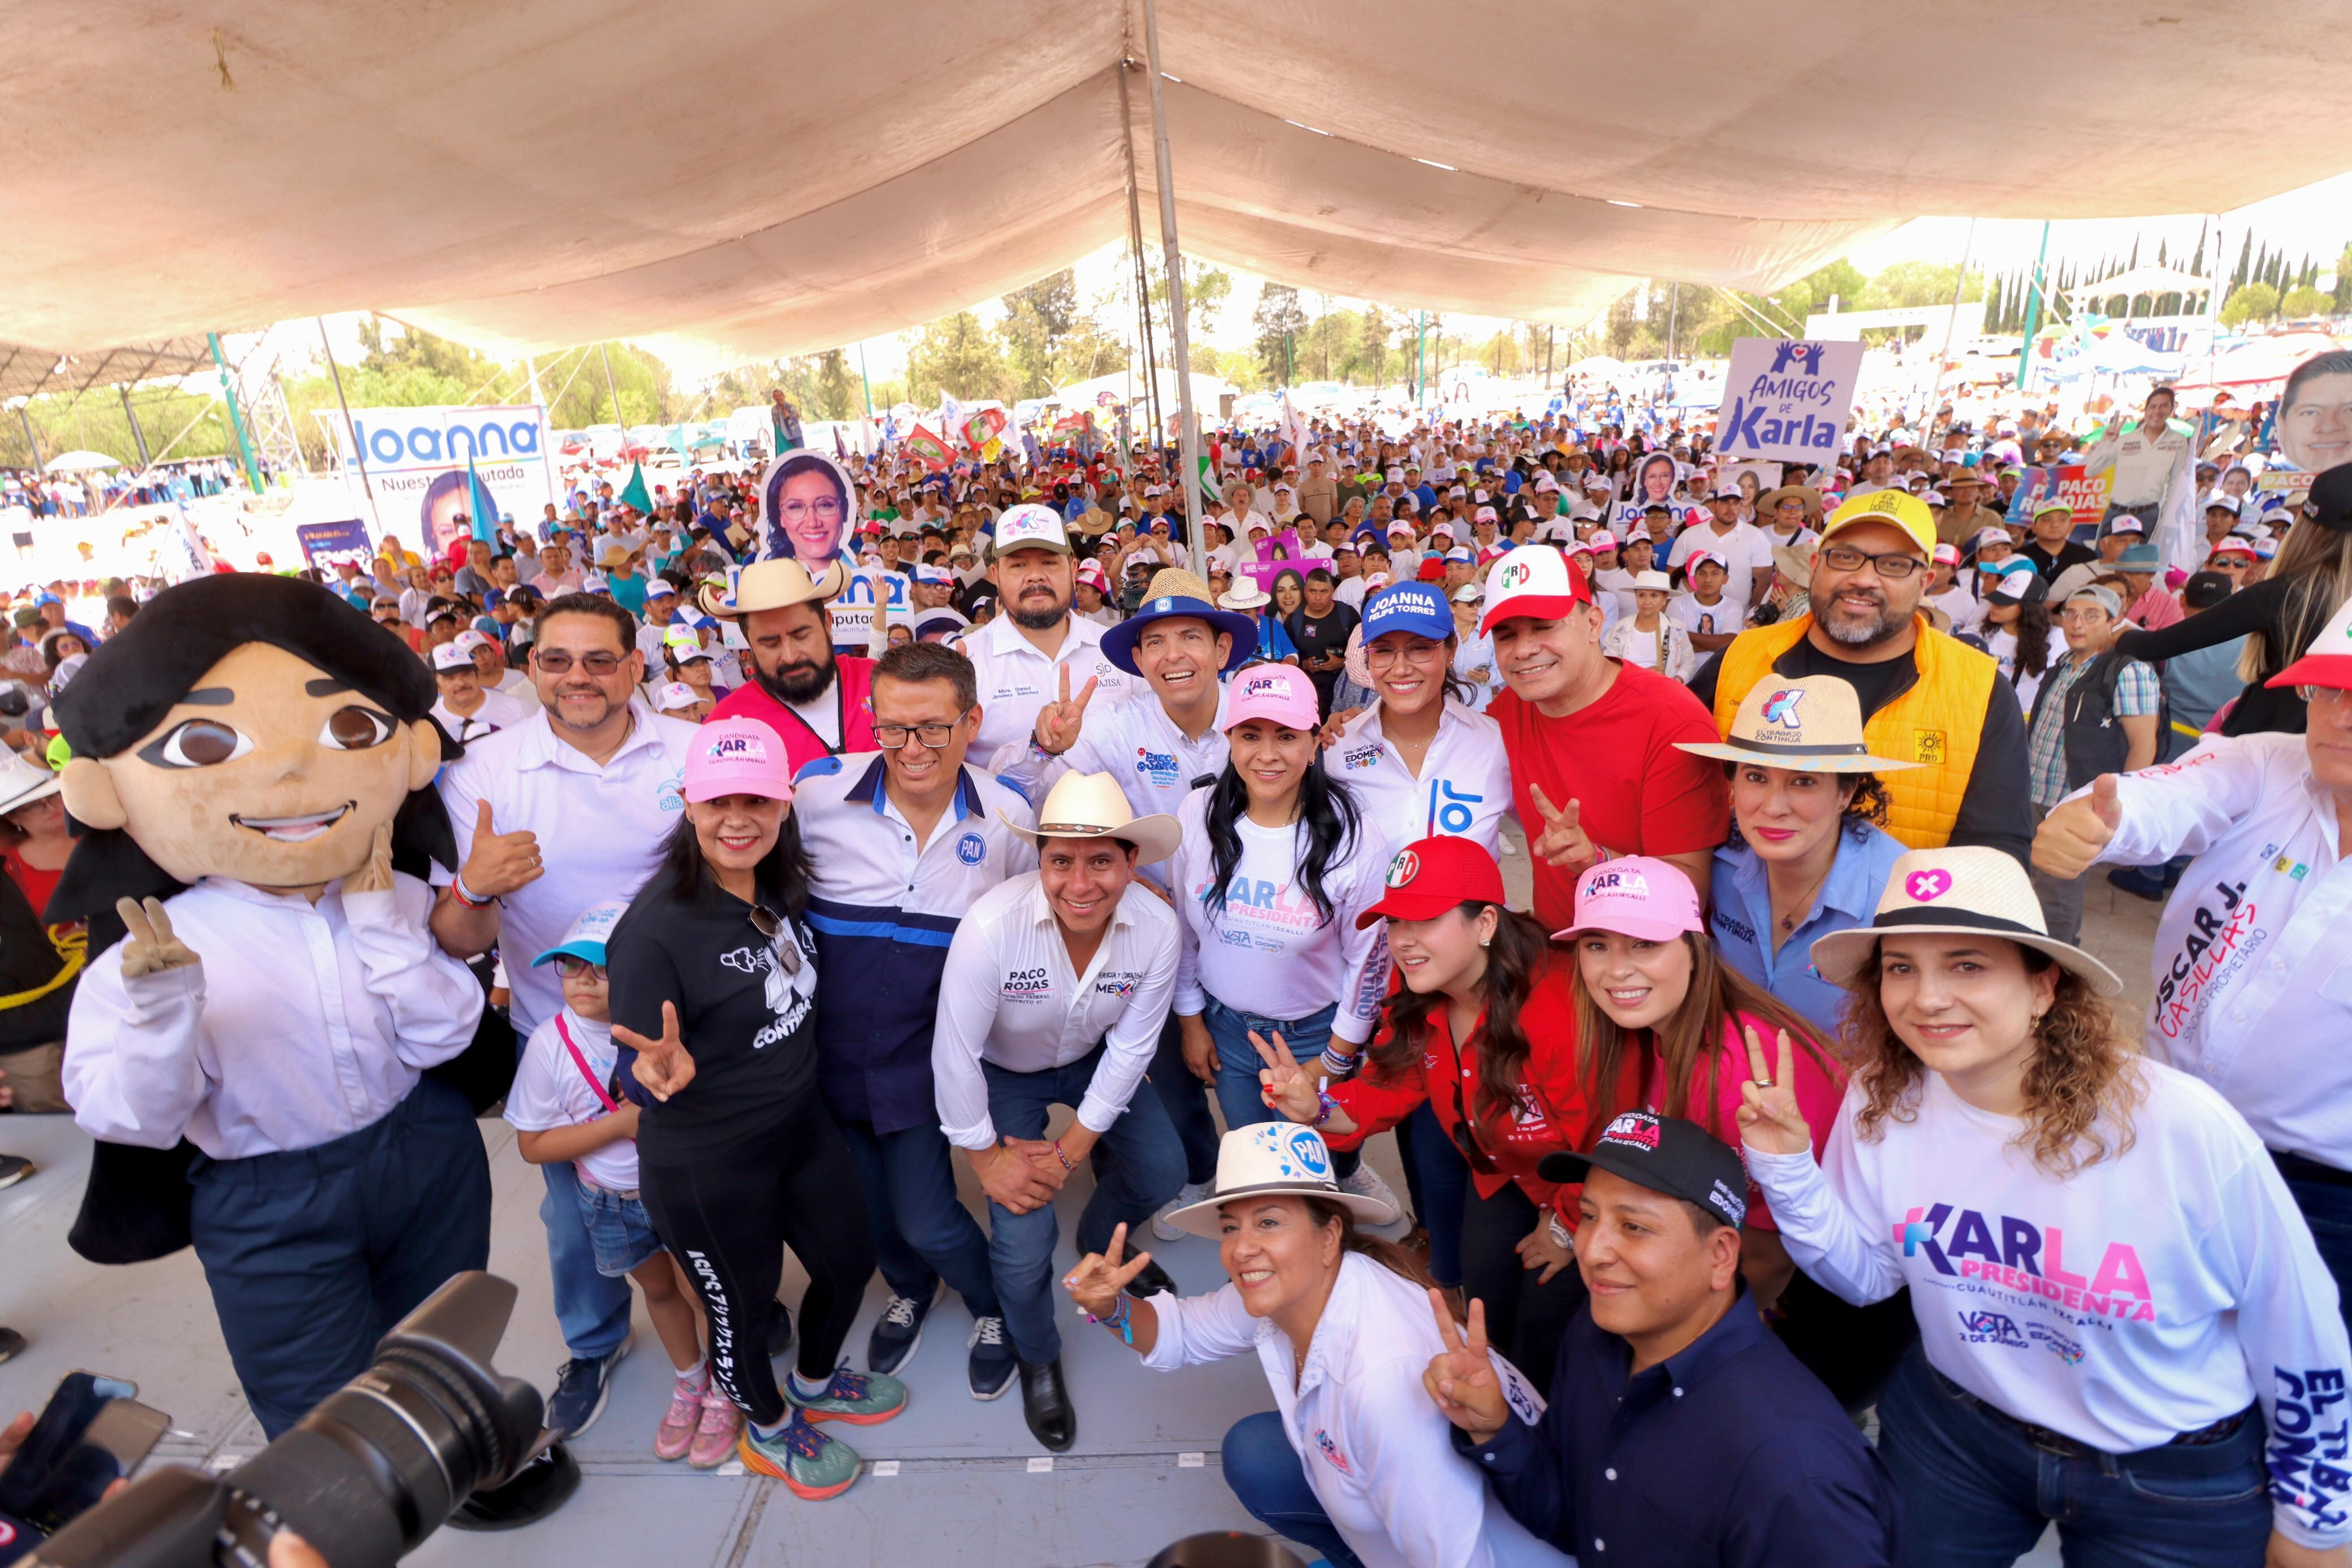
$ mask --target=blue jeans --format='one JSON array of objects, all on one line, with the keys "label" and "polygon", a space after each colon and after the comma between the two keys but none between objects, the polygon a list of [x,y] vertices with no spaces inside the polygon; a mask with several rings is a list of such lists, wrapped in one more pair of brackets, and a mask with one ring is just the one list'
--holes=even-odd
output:
[{"label": "blue jeans", "polygon": [[1349,1549],[1309,1485],[1299,1456],[1291,1444],[1278,1412],[1264,1412],[1243,1418],[1230,1428],[1223,1440],[1221,1461],[1227,1485],[1253,1518],[1325,1559],[1335,1568],[1361,1568],[1361,1560]]},{"label": "blue jeans", "polygon": [[2338,1286],[2340,1309],[2348,1329],[2352,1331],[2352,1187],[2290,1176],[2285,1184],[2306,1221],[2323,1261]]},{"label": "blue jeans", "polygon": [[624,1276],[664,1250],[639,1197],[594,1186],[577,1177],[575,1166],[575,1188],[579,1216],[588,1231],[599,1272],[608,1278]]},{"label": "blue jeans", "polygon": [[[541,1166],[546,1191],[539,1212],[547,1235],[556,1317],[571,1356],[582,1360],[599,1359],[618,1350],[629,1334],[632,1306],[631,1291],[626,1277],[607,1277],[599,1271],[592,1238],[582,1219],[575,1176],[569,1162],[554,1162]],[[518,1060],[529,1036],[518,1031]]]},{"label": "blue jeans", "polygon": [[1206,1103],[1210,1087],[1193,1075],[1184,1062],[1181,1047],[1181,1029],[1172,1009],[1163,1028],[1148,1078],[1167,1113],[1184,1153],[1187,1184],[1207,1185],[1213,1182],[1220,1136]]},{"label": "blue jeans", "polygon": [[2231,1437],[2209,1445],[2163,1447],[2118,1455],[2072,1457],[2036,1446],[2027,1436],[1979,1407],[1933,1370],[1915,1343],[1880,1396],[1881,1454],[1904,1499],[1903,1560],[1907,1568],[2004,1568],[2033,1548],[2049,1522],[2057,1522],[2067,1568],[2261,1568],[2272,1527],[2263,1423],[2256,1410]]},{"label": "blue jeans", "polygon": [[1451,1288],[1463,1284],[1462,1260],[1465,1206],[1471,1186],[1469,1166],[1426,1101],[1395,1129],[1415,1216],[1428,1236],[1430,1270],[1440,1285]]},{"label": "blue jeans", "polygon": [[949,1144],[936,1123],[880,1134],[869,1124],[845,1121],[838,1124],[853,1155],[866,1198],[879,1271],[894,1294],[929,1302],[943,1276],[975,1317],[1002,1315],[991,1272],[987,1237],[958,1197]]},{"label": "blue jeans", "polygon": [[[1136,1233],[1159,1207],[1176,1194],[1184,1180],[1184,1155],[1159,1097],[1139,1086],[1124,1112],[1098,1139],[1094,1151],[1096,1186],[1078,1219],[1075,1241],[1080,1254],[1106,1250],[1116,1225],[1126,1223]],[[991,1199],[990,1265],[1010,1336],[1020,1359],[1034,1365],[1052,1362],[1060,1353],[1052,1264],[1059,1231],[1053,1204],[1017,1215]],[[1022,1074],[982,1061],[992,1119],[999,1137],[1044,1139],[1053,1104],[1079,1105],[1105,1053],[1100,1046],[1064,1067]]]},{"label": "blue jeans", "polygon": [[[1265,1103],[1258,1075],[1264,1064],[1248,1037],[1253,1030],[1270,1043],[1275,1033],[1279,1032],[1295,1062],[1312,1063],[1329,1039],[1336,1004],[1300,1019],[1286,1021],[1238,1012],[1208,995],[1202,1015],[1215,1045],[1219,1062],[1214,1088],[1228,1131],[1277,1119]],[[1334,1176],[1341,1180],[1353,1176],[1362,1162],[1360,1150],[1333,1151]]]}]

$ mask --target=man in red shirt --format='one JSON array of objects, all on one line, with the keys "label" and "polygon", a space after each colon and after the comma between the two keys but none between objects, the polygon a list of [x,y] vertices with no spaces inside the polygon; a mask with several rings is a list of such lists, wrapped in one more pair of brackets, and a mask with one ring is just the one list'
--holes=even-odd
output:
[{"label": "man in red shirt", "polygon": [[871,659],[835,654],[827,601],[845,586],[846,573],[837,561],[814,580],[796,559],[777,557],[735,570],[724,590],[715,585],[702,590],[701,604],[713,617],[736,620],[749,646],[751,680],[730,693],[713,708],[709,721],[747,716],[768,725],[783,739],[793,771],[822,757],[877,749],[871,730]]},{"label": "man in red shirt", "polygon": [[1530,836],[1536,915],[1553,930],[1570,925],[1578,875],[1597,859],[1641,853],[1670,861],[1688,874],[1705,904],[1713,852],[1727,838],[1729,823],[1727,787],[1720,765],[1676,749],[1680,741],[1713,745],[1719,739],[1712,716],[1682,683],[1604,656],[1600,646],[1603,620],[1584,574],[1551,546],[1528,545],[1513,549],[1493,570],[1479,630],[1493,637],[1497,664],[1507,688],[1487,709],[1502,731],[1517,811]]}]

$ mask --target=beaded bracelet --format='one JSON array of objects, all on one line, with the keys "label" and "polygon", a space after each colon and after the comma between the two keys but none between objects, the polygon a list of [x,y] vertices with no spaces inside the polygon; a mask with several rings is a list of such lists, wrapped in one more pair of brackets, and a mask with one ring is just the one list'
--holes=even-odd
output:
[{"label": "beaded bracelet", "polygon": [[1318,1113],[1311,1124],[1319,1129],[1326,1125],[1333,1113],[1338,1109],[1338,1103],[1330,1094],[1318,1089]]},{"label": "beaded bracelet", "polygon": [[1052,1149],[1066,1174],[1075,1172],[1075,1166],[1062,1148],[1058,1139],[1052,1143]]},{"label": "beaded bracelet", "polygon": [[1331,1079],[1345,1080],[1353,1073],[1361,1060],[1357,1053],[1339,1054],[1328,1045],[1321,1050],[1319,1064],[1325,1074]]},{"label": "beaded bracelet", "polygon": [[1098,1317],[1090,1312],[1085,1313],[1089,1323],[1106,1326],[1117,1332],[1124,1343],[1131,1348],[1133,1344],[1131,1300],[1122,1289],[1118,1293],[1115,1311],[1109,1316]]}]

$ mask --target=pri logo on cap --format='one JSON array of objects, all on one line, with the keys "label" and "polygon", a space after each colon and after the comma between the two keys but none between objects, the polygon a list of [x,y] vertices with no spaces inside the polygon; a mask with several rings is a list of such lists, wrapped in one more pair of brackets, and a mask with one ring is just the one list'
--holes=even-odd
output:
[{"label": "pri logo on cap", "polygon": [[1496,577],[1496,592],[1499,595],[1510,592],[1530,581],[1533,576],[1533,569],[1526,563],[1514,561],[1506,564]]},{"label": "pri logo on cap", "polygon": [[1793,687],[1778,690],[1768,698],[1762,708],[1762,717],[1768,724],[1776,724],[1793,731],[1802,727],[1796,710],[1805,693],[1802,687]]},{"label": "pri logo on cap", "polygon": [[1933,902],[1950,891],[1954,883],[1949,873],[1938,867],[1913,873],[1906,878],[1906,891],[1913,900],[1922,903]]},{"label": "pri logo on cap", "polygon": [[1391,861],[1386,876],[1386,886],[1392,888],[1402,887],[1415,879],[1420,869],[1420,862],[1416,852],[1409,849],[1398,852]]},{"label": "pri logo on cap", "polygon": [[1653,1151],[1659,1147],[1661,1134],[1659,1118],[1653,1113],[1643,1111],[1630,1111],[1617,1115],[1603,1132],[1599,1143],[1614,1144]]}]

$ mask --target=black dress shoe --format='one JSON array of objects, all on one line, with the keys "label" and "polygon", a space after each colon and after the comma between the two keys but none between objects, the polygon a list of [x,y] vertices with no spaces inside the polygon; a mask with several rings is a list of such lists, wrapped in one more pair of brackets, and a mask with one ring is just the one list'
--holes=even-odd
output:
[{"label": "black dress shoe", "polygon": [[795,1337],[790,1309],[779,1300],[774,1304],[774,1313],[768,1327],[766,1346],[767,1354],[772,1360],[782,1357],[793,1348]]},{"label": "black dress shoe", "polygon": [[1058,1453],[1068,1450],[1076,1439],[1076,1415],[1066,1392],[1059,1358],[1043,1364],[1022,1361],[1019,1366],[1024,1416],[1031,1432],[1048,1450]]},{"label": "black dress shoe", "polygon": [[1175,1282],[1155,1259],[1146,1262],[1144,1266],[1125,1286],[1127,1292],[1136,1300],[1145,1300],[1159,1292],[1180,1293]]}]

